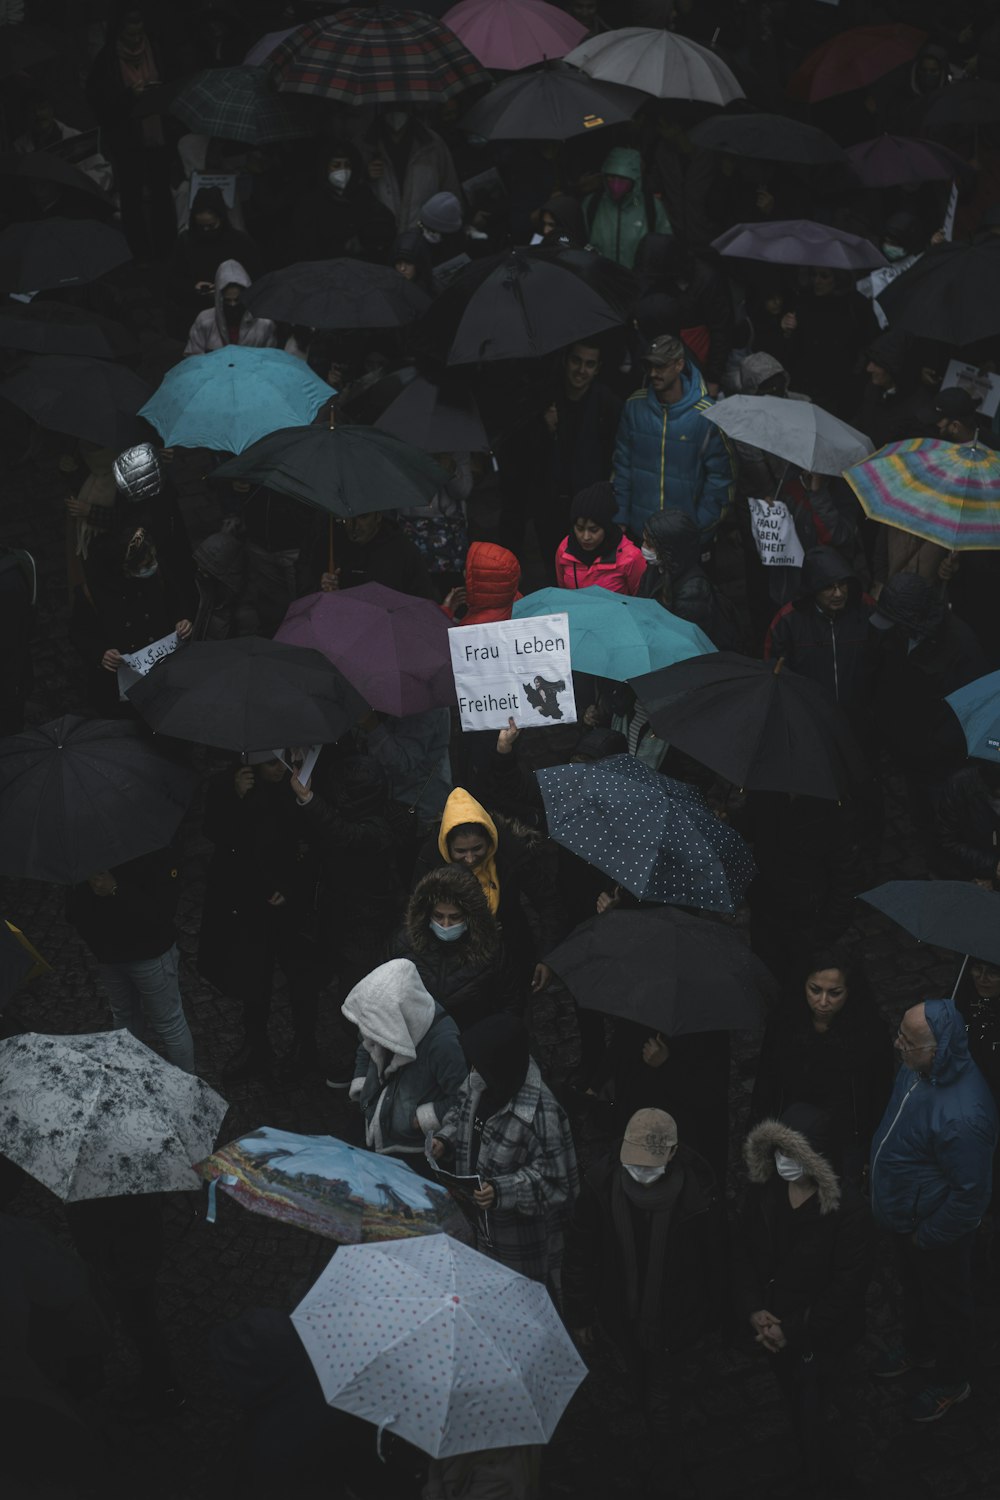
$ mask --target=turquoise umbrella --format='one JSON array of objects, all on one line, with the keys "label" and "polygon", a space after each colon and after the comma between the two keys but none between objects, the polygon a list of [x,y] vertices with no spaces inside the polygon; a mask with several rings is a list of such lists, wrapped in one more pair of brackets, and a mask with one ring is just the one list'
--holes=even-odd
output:
[{"label": "turquoise umbrella", "polygon": [[323,404],[335,395],[334,389],[314,375],[305,362],[276,349],[229,346],[209,353],[187,357],[169,371],[156,392],[139,412],[156,428],[166,446],[201,447],[239,454],[256,441],[280,428],[308,425]]},{"label": "turquoise umbrella", "polygon": [[949,695],[946,699],[958,718],[965,735],[969,756],[994,761],[1000,760],[1000,671],[995,671],[977,679]]},{"label": "turquoise umbrella", "polygon": [[566,612],[569,622],[572,664],[574,670],[618,681],[717,650],[700,628],[670,613],[654,600],[625,596],[597,586],[576,590],[553,588],[538,590],[514,603],[513,617],[526,618]]}]

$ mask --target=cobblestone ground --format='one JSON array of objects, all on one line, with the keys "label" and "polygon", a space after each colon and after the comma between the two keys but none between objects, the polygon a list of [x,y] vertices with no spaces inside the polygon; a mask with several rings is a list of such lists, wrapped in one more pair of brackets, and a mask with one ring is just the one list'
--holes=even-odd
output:
[{"label": "cobblestone ground", "polygon": [[[109,1482],[108,1491],[163,1500],[216,1500],[234,1493],[242,1420],[217,1380],[206,1345],[210,1329],[253,1304],[291,1310],[313,1282],[332,1252],[325,1240],[247,1213],[221,1198],[217,1224],[206,1225],[201,1200],[170,1201],[166,1212],[167,1256],[161,1279],[162,1312],[188,1403],[169,1419],[124,1417],[120,1399],[134,1377],[134,1359],[121,1342],[109,1366],[109,1389],[92,1401],[92,1416],[113,1432],[121,1461],[121,1480]],[[675,1370],[671,1396],[649,1420],[631,1406],[613,1360],[599,1350],[546,1455],[546,1494],[552,1497],[654,1494],[679,1500],[762,1500],[804,1493],[788,1476],[793,1462],[788,1427],[764,1359],[714,1342]],[[1000,1377],[992,1354],[998,1314],[989,1288],[983,1289],[982,1354],[972,1398],[935,1426],[915,1430],[900,1419],[908,1380],[880,1388],[865,1372],[895,1324],[896,1286],[882,1256],[870,1293],[869,1336],[854,1365],[832,1435],[846,1473],[832,1493],[853,1496],[996,1500],[1000,1493]],[[58,471],[58,458],[71,444],[49,437],[28,461],[8,467],[0,517],[0,541],[31,545],[40,562],[41,590],[35,655],[36,687],[29,720],[36,723],[82,707],[80,671],[67,642],[61,498],[75,481]],[[3,912],[22,926],[53,965],[53,972],[18,995],[2,1019],[5,1034],[20,1030],[75,1032],[106,1028],[108,1015],[91,960],[63,920],[61,892],[37,883],[7,881],[0,892]],[[196,975],[193,960],[208,846],[200,834],[197,805],[179,834],[184,891],[180,912],[183,986],[202,1075],[219,1087],[221,1067],[239,1042],[238,1008],[214,994]],[[920,947],[864,908],[857,920],[873,982],[889,1021],[920,997],[949,992],[956,961],[949,955]],[[261,1124],[346,1135],[357,1128],[342,1100],[320,1084],[302,1085],[290,1078],[272,1090],[234,1088],[223,1134],[228,1139]],[[558,1084],[572,1068],[564,1008],[557,997],[543,999],[534,1013],[537,1055],[550,1080]],[[66,1238],[59,1203],[38,1185],[26,1180],[3,1207]],[[881,876],[923,873],[898,806],[890,804]],[[732,1112],[734,1163],[750,1085],[755,1040],[744,1037],[734,1052]],[[280,992],[271,1027],[279,1050],[292,1046]],[[602,1146],[597,1128],[585,1123],[580,1136],[583,1155]],[[178,476],[193,506],[198,482],[197,463]],[[0,433],[7,454],[23,450],[26,433]],[[330,1046],[336,994],[331,992],[322,1026]],[[331,1455],[331,1495],[339,1494],[335,1455]]]}]

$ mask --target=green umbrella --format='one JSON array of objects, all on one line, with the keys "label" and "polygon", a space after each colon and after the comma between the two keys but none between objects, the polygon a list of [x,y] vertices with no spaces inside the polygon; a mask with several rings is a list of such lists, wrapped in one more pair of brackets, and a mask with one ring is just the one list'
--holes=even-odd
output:
[{"label": "green umbrella", "polygon": [[196,133],[251,145],[302,138],[312,133],[287,100],[278,96],[266,69],[246,66],[210,69],[197,73],[180,87],[169,105],[170,112]]}]

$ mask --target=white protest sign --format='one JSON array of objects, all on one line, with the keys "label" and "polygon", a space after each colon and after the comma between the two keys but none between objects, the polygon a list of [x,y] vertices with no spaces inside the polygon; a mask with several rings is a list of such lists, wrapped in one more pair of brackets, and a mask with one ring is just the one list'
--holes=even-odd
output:
[{"label": "white protest sign", "polygon": [[178,648],[179,640],[177,633],[173,632],[159,640],[150,644],[136,652],[122,655],[122,663],[117,672],[120,699],[124,700],[129,690],[159,662]]},{"label": "white protest sign", "polygon": [[978,410],[992,421],[1000,408],[1000,377],[986,369],[980,370],[975,365],[953,359],[947,365],[941,389],[957,387],[966,391],[974,401]]},{"label": "white protest sign", "polygon": [[190,179],[189,206],[193,203],[198,192],[204,189],[219,188],[227,209],[233,209],[236,203],[237,177],[235,173],[214,173],[193,171]]},{"label": "white protest sign", "polygon": [[568,618],[566,613],[450,629],[449,636],[462,731],[505,728],[512,716],[520,728],[578,721],[572,680]]},{"label": "white protest sign", "polygon": [[322,748],[321,744],[304,747],[282,747],[274,750],[274,756],[305,785],[310,779]]},{"label": "white protest sign", "polygon": [[748,498],[748,503],[753,536],[762,563],[766,566],[800,567],[803,560],[804,550],[795,530],[793,518],[785,502],[776,501],[769,504],[761,499]]}]

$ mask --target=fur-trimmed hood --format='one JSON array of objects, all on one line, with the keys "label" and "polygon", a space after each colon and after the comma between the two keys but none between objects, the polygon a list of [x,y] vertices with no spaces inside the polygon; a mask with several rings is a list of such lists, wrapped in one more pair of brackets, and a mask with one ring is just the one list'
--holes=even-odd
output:
[{"label": "fur-trimmed hood", "polygon": [[799,1162],[816,1184],[819,1212],[824,1215],[834,1212],[840,1207],[841,1195],[840,1183],[829,1161],[817,1151],[806,1134],[779,1120],[770,1119],[763,1121],[751,1130],[744,1144],[743,1153],[751,1182],[764,1185],[777,1173],[773,1154],[777,1150]]},{"label": "fur-trimmed hood", "polygon": [[460,866],[450,864],[430,871],[420,879],[409,900],[404,925],[407,940],[414,953],[424,954],[436,951],[441,945],[429,928],[430,912],[439,901],[450,902],[462,911],[468,924],[467,932],[454,947],[460,948],[466,961],[486,963],[496,956],[500,947],[500,932],[481,887],[475,876]]}]

